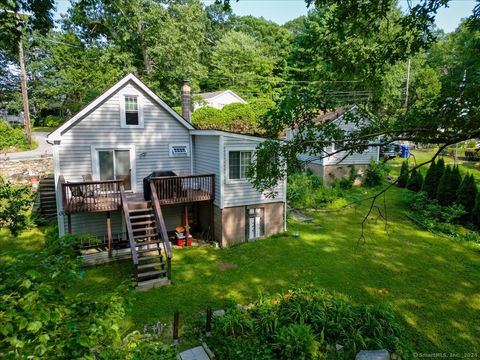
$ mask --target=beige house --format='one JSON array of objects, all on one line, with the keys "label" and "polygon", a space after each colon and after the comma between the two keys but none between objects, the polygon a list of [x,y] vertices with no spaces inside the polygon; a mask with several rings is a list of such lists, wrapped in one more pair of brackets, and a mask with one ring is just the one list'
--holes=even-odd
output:
[{"label": "beige house", "polygon": [[254,240],[285,230],[286,183],[278,183],[277,196],[270,198],[255,190],[247,179],[246,171],[257,145],[265,139],[217,130],[197,130],[190,122],[190,88],[186,82],[182,87],[182,99],[183,117],[179,115],[137,78],[132,73],[121,80],[46,138],[53,145],[59,230],[61,235],[70,233],[94,235],[111,252],[123,247],[130,247],[138,280],[156,280],[156,272],[165,270],[157,267],[142,278],[142,269],[152,270],[138,262],[145,257],[139,255],[156,246],[159,253],[168,255],[172,235],[178,226],[183,226],[190,235],[217,241],[222,246]]}]

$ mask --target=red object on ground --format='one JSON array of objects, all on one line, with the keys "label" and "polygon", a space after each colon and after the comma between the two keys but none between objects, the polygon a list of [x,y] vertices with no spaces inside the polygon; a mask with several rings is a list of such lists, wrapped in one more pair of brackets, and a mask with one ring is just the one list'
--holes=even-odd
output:
[{"label": "red object on ground", "polygon": [[192,244],[192,238],[190,235],[187,240],[187,246],[191,246]]},{"label": "red object on ground", "polygon": [[185,240],[183,239],[178,239],[177,241],[177,245],[181,247],[183,247],[185,244]]}]

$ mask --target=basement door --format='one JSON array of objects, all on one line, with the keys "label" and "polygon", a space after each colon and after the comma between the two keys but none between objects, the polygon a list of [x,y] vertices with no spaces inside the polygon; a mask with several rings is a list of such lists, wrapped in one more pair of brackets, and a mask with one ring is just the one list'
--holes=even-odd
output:
[{"label": "basement door", "polygon": [[247,208],[247,228],[248,226],[247,232],[248,240],[258,239],[264,235],[264,208]]}]

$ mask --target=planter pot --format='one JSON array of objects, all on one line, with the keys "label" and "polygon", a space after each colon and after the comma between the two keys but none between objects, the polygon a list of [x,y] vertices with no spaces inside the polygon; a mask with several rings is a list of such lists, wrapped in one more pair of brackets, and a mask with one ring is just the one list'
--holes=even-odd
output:
[{"label": "planter pot", "polygon": [[192,246],[192,236],[189,236],[187,240],[187,246]]},{"label": "planter pot", "polygon": [[185,244],[185,240],[183,239],[178,239],[177,241],[177,245],[181,247],[183,247]]}]

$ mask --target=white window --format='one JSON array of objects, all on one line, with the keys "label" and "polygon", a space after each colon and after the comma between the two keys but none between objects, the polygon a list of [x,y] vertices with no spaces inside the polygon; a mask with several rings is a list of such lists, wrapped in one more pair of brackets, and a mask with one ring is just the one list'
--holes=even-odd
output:
[{"label": "white window", "polygon": [[247,235],[249,240],[254,239],[261,238],[264,234],[264,208],[248,208],[247,211]]},{"label": "white window", "polygon": [[234,151],[228,151],[228,180],[243,180],[247,179],[247,169],[251,163],[253,151],[245,151],[238,150]]},{"label": "white window", "polygon": [[143,97],[139,94],[120,94],[120,98],[121,128],[143,128]]},{"label": "white window", "polygon": [[170,157],[184,157],[189,156],[189,148],[188,144],[170,144],[169,147],[169,151]]},{"label": "white window", "polygon": [[93,148],[93,160],[94,178],[101,180],[123,180],[125,190],[132,190],[135,184],[134,163],[135,160],[134,149],[130,148],[121,148],[117,149],[107,148]]}]

